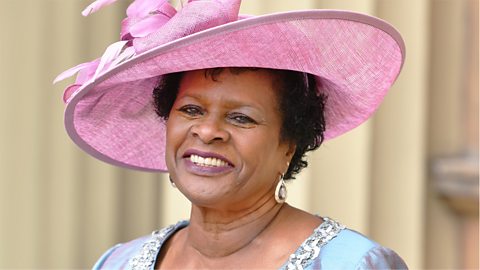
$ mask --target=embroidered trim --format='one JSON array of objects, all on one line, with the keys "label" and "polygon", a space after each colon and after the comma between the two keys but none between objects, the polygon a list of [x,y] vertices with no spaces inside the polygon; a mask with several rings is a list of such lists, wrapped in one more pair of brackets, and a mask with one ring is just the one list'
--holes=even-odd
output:
[{"label": "embroidered trim", "polygon": [[290,270],[302,270],[313,262],[314,259],[317,258],[320,253],[321,247],[328,243],[332,239],[337,236],[339,232],[345,228],[345,226],[327,217],[322,218],[324,221],[319,227],[315,229],[313,234],[303,242],[301,246],[297,250],[295,254],[291,254],[286,266],[285,269]]},{"label": "embroidered trim", "polygon": [[[295,253],[290,255],[285,267],[282,269],[291,270],[302,270],[313,262],[314,259],[317,258],[320,253],[321,247],[337,236],[339,232],[345,228],[345,226],[327,217],[323,217],[324,222],[314,230],[313,234],[305,240]],[[129,269],[134,270],[140,270],[151,269],[154,263],[162,245],[166,239],[176,228],[180,222],[175,225],[171,225],[160,230],[153,232],[151,238],[144,243],[141,250],[133,257],[129,260]]]},{"label": "embroidered trim", "polygon": [[157,256],[159,252],[161,246],[165,240],[168,235],[175,229],[176,225],[171,225],[165,228],[152,232],[151,238],[142,245],[142,249],[135,256],[130,259],[129,264],[129,269],[134,270],[140,270],[151,269],[151,268],[155,262]]}]

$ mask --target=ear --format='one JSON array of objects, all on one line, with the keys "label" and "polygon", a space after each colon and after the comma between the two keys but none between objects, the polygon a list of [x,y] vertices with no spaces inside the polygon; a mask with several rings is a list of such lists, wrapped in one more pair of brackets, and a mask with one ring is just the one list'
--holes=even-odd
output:
[{"label": "ear", "polygon": [[288,169],[292,158],[295,153],[296,149],[296,144],[292,142],[290,142],[286,144],[286,150],[284,153],[284,162],[281,171],[282,174],[286,172]]},{"label": "ear", "polygon": [[288,148],[286,154],[287,159],[288,157],[288,161],[289,163],[295,153],[296,149],[296,144],[292,142],[291,141],[288,145]]}]

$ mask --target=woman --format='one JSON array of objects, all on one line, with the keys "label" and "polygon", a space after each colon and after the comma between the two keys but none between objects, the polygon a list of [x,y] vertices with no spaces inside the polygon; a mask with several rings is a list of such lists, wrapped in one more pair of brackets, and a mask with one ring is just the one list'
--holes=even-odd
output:
[{"label": "woman", "polygon": [[[67,104],[65,121],[68,133],[79,146],[97,158],[119,166],[150,171],[168,171],[172,185],[179,189],[192,204],[190,219],[155,232],[151,235],[112,247],[98,261],[93,269],[147,269],[192,268],[221,269],[234,268],[337,269],[406,268],[405,264],[397,254],[330,219],[319,217],[292,207],[285,203],[287,191],[283,181],[291,179],[306,166],[305,153],[318,148],[322,141],[340,135],[365,121],[377,107],[400,71],[404,53],[403,43],[397,32],[384,22],[364,15],[341,11],[306,11],[247,18],[238,17],[239,1],[190,1],[178,12],[165,1],[137,0],[130,5],[122,26],[121,41],[111,45],[101,58],[78,66],[60,75],[59,80],[78,72],[76,83],[66,89],[64,98]],[[88,14],[113,1],[99,0],[89,6],[84,13]]]}]

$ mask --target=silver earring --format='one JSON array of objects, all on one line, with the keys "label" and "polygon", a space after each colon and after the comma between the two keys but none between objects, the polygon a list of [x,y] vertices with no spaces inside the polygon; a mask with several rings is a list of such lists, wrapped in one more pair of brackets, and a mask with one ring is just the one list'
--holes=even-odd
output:
[{"label": "silver earring", "polygon": [[275,191],[275,199],[277,202],[278,203],[283,203],[286,201],[287,195],[287,190],[283,177],[282,173],[280,176],[280,179],[277,184]]},{"label": "silver earring", "polygon": [[170,183],[173,188],[176,188],[176,186],[173,180],[169,174],[169,177]]}]

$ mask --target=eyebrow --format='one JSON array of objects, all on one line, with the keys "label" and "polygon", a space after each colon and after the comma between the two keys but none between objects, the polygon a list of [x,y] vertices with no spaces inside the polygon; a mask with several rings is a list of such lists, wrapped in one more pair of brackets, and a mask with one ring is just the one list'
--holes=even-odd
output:
[{"label": "eyebrow", "polygon": [[[226,105],[227,108],[234,108],[243,107],[252,108],[258,110],[263,113],[265,113],[263,111],[259,105],[255,103],[252,103],[255,105],[250,105],[245,103],[241,101],[229,99],[230,100],[223,100]],[[193,93],[195,94],[187,94],[178,97],[179,99],[188,98],[194,99],[200,101],[200,102],[205,100],[202,94],[201,93],[197,94]]]}]

